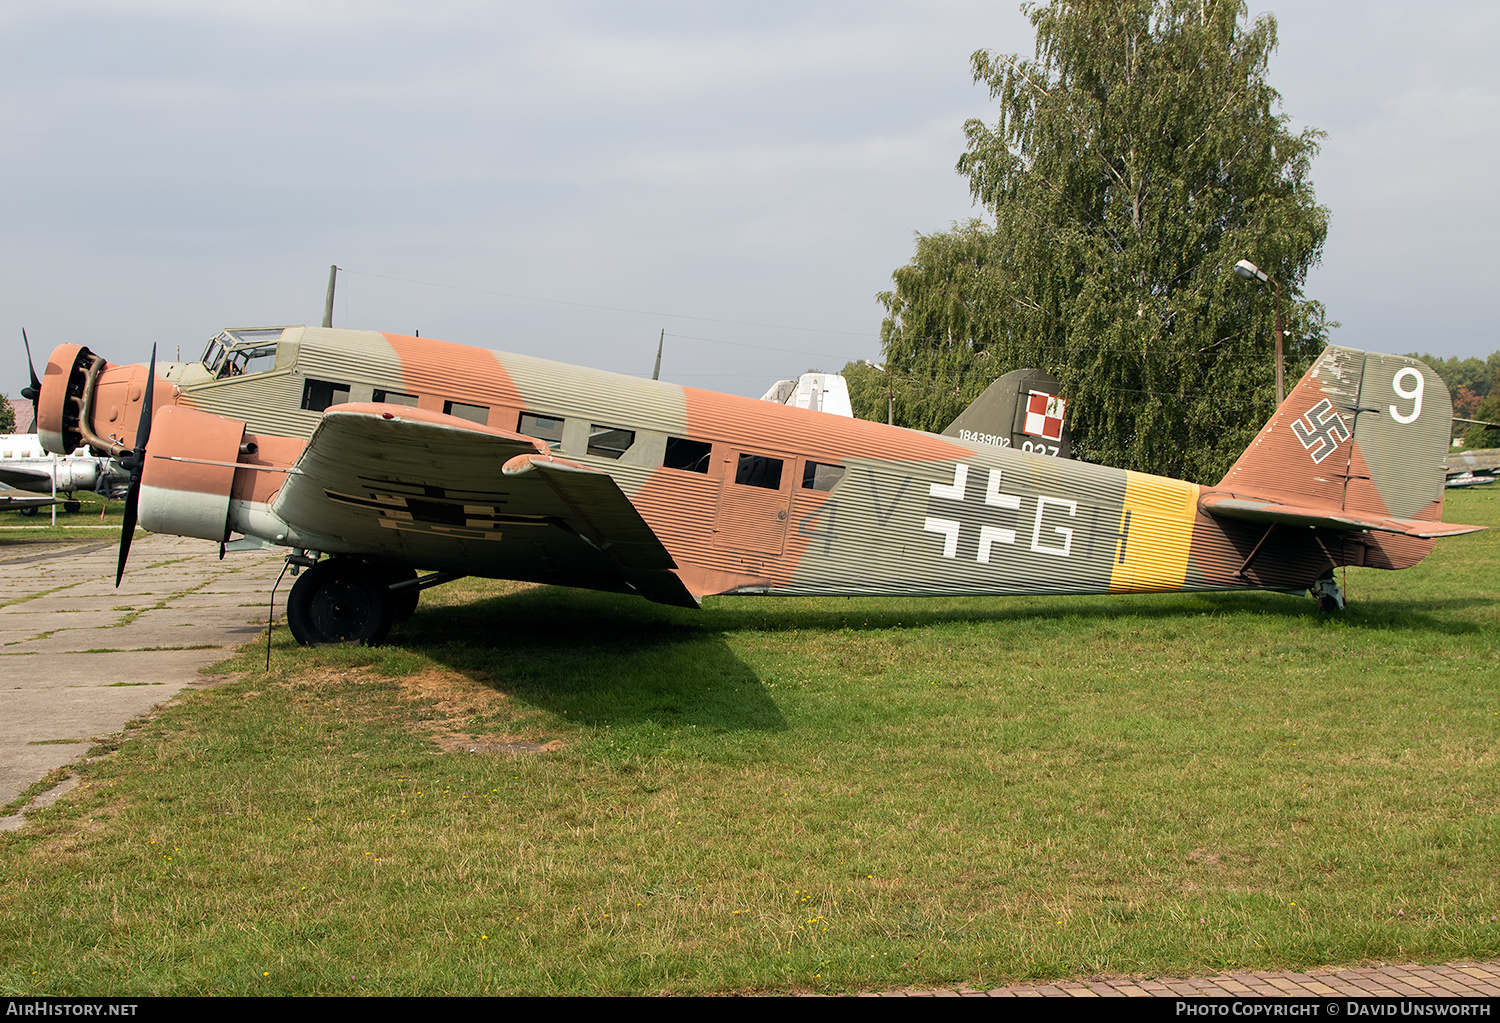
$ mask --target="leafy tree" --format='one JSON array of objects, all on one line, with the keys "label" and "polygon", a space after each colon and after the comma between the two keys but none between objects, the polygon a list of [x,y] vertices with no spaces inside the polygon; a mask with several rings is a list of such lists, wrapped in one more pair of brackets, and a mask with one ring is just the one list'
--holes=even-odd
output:
[{"label": "leafy tree", "polygon": [[865,360],[848,362],[841,371],[849,390],[851,404],[856,418],[884,422],[887,418],[887,375],[884,369]]},{"label": "leafy tree", "polygon": [[[1464,428],[1455,432],[1463,434],[1466,448],[1472,449],[1500,447],[1500,427],[1481,427],[1469,424],[1455,424]],[[1500,388],[1491,390],[1489,395],[1468,418],[1493,423],[1500,423]]]},{"label": "leafy tree", "polygon": [[0,394],[0,433],[7,434],[15,432],[16,422],[15,411],[4,394]]},{"label": "leafy tree", "polygon": [[882,325],[882,344],[892,373],[888,388],[894,392],[898,423],[936,433],[946,427],[1002,370],[992,370],[995,354],[1004,350],[1010,297],[998,272],[1003,263],[994,231],[975,218],[944,232],[918,236],[913,261],[893,273],[894,290],[876,295],[889,314]]},{"label": "leafy tree", "polygon": [[[1330,325],[1320,304],[1301,300],[1302,282],[1323,251],[1328,212],[1316,202],[1307,173],[1321,133],[1291,133],[1265,71],[1276,42],[1275,21],[1266,14],[1250,24],[1241,0],[1056,0],[1026,9],[1038,33],[1034,61],[980,51],[971,58],[976,82],[986,82],[1000,110],[995,125],[970,120],[958,170],[969,177],[972,195],[994,218],[993,227],[973,220],[946,234],[919,236],[914,261],[894,273],[895,291],[879,295],[889,314],[882,330],[895,379],[919,376],[960,408],[1001,372],[1031,364],[1058,374],[1071,401],[1075,447],[1080,457],[1144,471],[1216,482],[1274,408],[1274,304],[1270,288],[1247,285],[1231,272],[1235,261],[1247,257],[1280,283],[1286,310],[1286,374],[1289,388],[1321,349]],[[948,419],[951,405],[923,412],[898,398],[898,421],[917,426]]]}]

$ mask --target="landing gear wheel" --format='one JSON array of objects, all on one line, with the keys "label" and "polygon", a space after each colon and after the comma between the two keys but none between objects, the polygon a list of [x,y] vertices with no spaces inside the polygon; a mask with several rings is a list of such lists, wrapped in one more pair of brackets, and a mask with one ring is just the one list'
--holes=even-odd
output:
[{"label": "landing gear wheel", "polygon": [[379,645],[386,637],[392,625],[395,602],[381,573],[362,562],[347,558],[335,558],[317,564],[302,574],[292,588],[287,605],[287,622],[294,636],[302,645]]},{"label": "landing gear wheel", "polygon": [[1309,594],[1318,600],[1321,611],[1327,614],[1337,613],[1345,608],[1345,601],[1341,589],[1331,573],[1319,579],[1309,588]]},{"label": "landing gear wheel", "polygon": [[18,509],[21,515],[27,517],[34,517],[37,513],[38,510],[36,506],[28,506]]},{"label": "landing gear wheel", "polygon": [[81,509],[81,501],[69,500],[64,502],[64,510],[69,513],[78,513]]},{"label": "landing gear wheel", "polygon": [[[393,606],[393,617],[395,622],[403,622],[409,619],[417,608],[421,592],[414,586],[390,594]],[[416,569],[393,567],[383,569],[386,586],[419,578]]]}]

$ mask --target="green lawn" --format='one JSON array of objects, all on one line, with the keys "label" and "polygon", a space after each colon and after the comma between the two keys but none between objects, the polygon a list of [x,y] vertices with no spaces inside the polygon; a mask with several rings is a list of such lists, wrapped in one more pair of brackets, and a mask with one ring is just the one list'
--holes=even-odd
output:
[{"label": "green lawn", "polygon": [[[7,994],[407,994],[847,991],[1120,973],[1173,974],[1398,960],[1431,961],[1500,955],[1500,791],[1495,782],[1500,713],[1500,531],[1446,540],[1424,564],[1404,573],[1348,572],[1349,609],[1324,618],[1312,599],[1270,594],[1023,599],[715,599],[696,613],[600,594],[467,581],[436,589],[382,650],[298,650],[278,627],[271,673],[253,645],[229,665],[241,680],[186,696],[80,771],[85,783],[21,832],[0,836],[0,986]],[[1452,494],[1445,518],[1500,527],[1500,486]],[[530,755],[492,751],[505,743],[544,747]]]},{"label": "green lawn", "polygon": [[52,507],[42,507],[32,516],[23,515],[19,510],[0,511],[0,546],[56,540],[118,541],[124,506],[123,500],[106,501],[96,494],[80,491],[75,496],[81,506],[79,512],[67,512],[61,504],[56,507],[56,525],[52,525]]}]

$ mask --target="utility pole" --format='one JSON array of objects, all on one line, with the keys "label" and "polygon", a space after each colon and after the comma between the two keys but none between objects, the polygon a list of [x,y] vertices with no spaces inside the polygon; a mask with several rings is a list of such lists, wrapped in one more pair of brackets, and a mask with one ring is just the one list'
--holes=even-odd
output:
[{"label": "utility pole", "polygon": [[336,281],[336,277],[338,269],[336,265],[331,265],[322,326],[330,329],[332,326]]}]

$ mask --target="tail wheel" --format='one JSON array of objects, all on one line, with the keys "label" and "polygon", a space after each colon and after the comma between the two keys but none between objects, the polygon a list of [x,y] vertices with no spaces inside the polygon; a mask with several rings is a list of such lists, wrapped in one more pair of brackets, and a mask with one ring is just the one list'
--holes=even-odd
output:
[{"label": "tail wheel", "polygon": [[33,505],[34,506],[25,506],[19,509],[19,511],[22,516],[31,517],[37,515],[37,507]]},{"label": "tail wheel", "polygon": [[75,513],[80,511],[82,506],[80,501],[73,500],[64,501],[64,511],[71,513]]},{"label": "tail wheel", "polygon": [[1318,602],[1321,612],[1328,614],[1338,613],[1345,607],[1345,601],[1342,590],[1331,572],[1315,581],[1308,591]]},{"label": "tail wheel", "polygon": [[304,645],[380,645],[392,626],[395,604],[382,573],[360,561],[346,558],[335,558],[318,563],[299,577],[288,599],[287,622],[295,638]]}]

